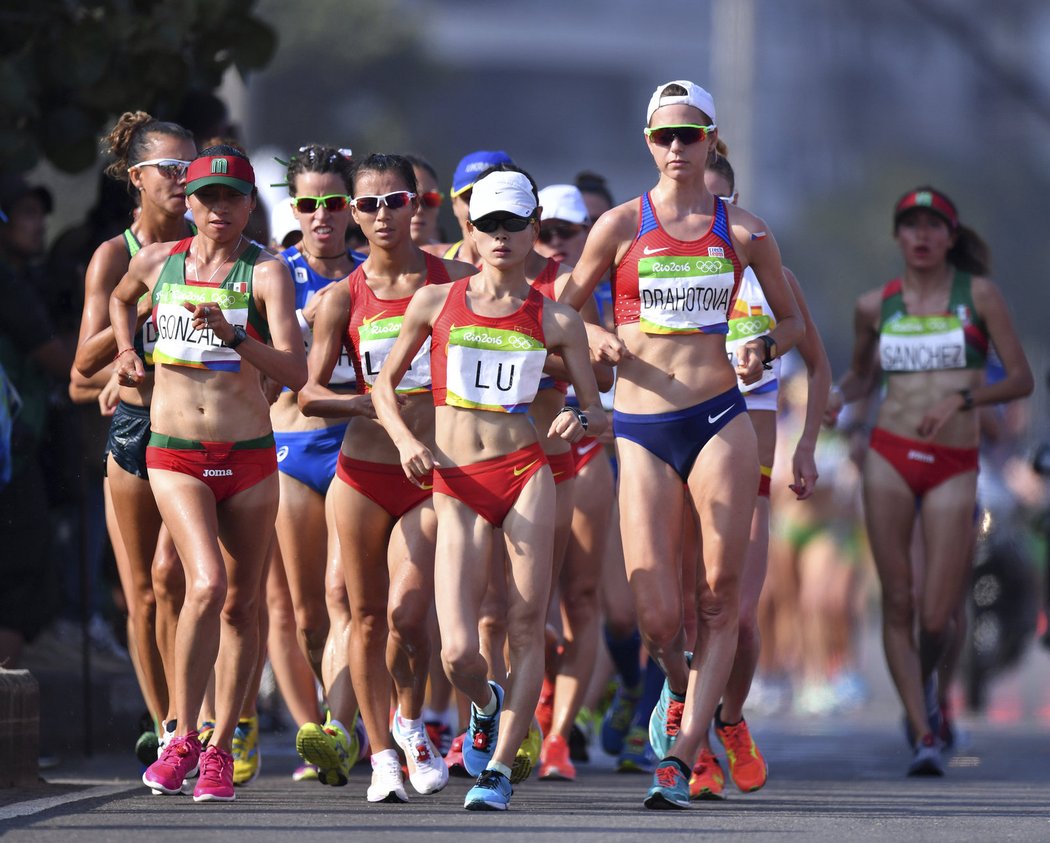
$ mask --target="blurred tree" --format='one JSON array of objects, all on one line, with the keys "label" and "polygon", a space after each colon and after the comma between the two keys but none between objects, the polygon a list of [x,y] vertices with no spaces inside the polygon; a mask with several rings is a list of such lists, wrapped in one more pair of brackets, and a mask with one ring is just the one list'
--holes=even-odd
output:
[{"label": "blurred tree", "polygon": [[233,65],[242,75],[266,65],[277,48],[273,29],[253,14],[254,0],[35,0],[1,0],[0,9],[0,157],[6,169],[27,170],[43,156],[61,170],[72,173],[87,169],[97,160],[97,137],[109,118],[126,110],[144,109],[157,114],[174,113],[190,88],[210,90],[218,87],[227,68]]}]

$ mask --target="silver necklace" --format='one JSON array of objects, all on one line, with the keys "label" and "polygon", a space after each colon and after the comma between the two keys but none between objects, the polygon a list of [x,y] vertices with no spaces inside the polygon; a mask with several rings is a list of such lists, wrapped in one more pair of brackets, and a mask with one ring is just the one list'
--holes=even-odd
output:
[{"label": "silver necklace", "polygon": [[241,242],[245,239],[242,233],[232,253],[220,263],[207,280],[202,282],[200,279],[201,275],[199,260],[199,249],[194,258],[194,262],[197,274],[197,278],[198,284],[205,286],[210,285],[218,272],[228,262],[235,256],[241,245]]}]

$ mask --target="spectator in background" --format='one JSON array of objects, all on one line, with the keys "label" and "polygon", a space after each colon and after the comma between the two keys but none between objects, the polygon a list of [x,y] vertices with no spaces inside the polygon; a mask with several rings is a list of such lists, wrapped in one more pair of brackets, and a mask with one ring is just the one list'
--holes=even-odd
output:
[{"label": "spectator in background", "polygon": [[10,669],[18,665],[24,643],[32,640],[45,626],[54,610],[47,596],[53,593],[48,554],[49,530],[41,528],[40,514],[47,511],[48,503],[44,474],[39,458],[51,390],[67,380],[73,350],[57,336],[38,289],[39,273],[34,264],[43,256],[47,215],[53,210],[53,196],[43,187],[29,185],[20,174],[0,175],[0,294],[5,302],[18,304],[0,309],[0,364],[22,403],[13,421],[10,444],[13,461],[10,481],[0,491],[0,574],[4,584],[0,592],[0,664]]}]

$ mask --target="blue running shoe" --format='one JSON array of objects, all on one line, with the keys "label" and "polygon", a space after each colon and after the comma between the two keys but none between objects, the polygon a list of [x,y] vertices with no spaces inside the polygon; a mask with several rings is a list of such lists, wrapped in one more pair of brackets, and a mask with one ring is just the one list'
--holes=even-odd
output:
[{"label": "blue running shoe", "polygon": [[480,776],[491,759],[496,745],[500,717],[503,705],[504,691],[497,683],[490,681],[489,685],[495,696],[497,704],[496,712],[490,716],[484,716],[472,703],[470,711],[470,721],[462,751],[464,767],[471,776]]},{"label": "blue running shoe", "polygon": [[612,701],[601,722],[600,737],[603,750],[609,755],[618,756],[623,751],[625,739],[629,731],[644,688],[643,683],[639,682],[633,689],[618,685]]},{"label": "blue running shoe", "polygon": [[655,756],[649,742],[647,728],[640,726],[632,726],[624,742],[624,747],[618,757],[616,766],[617,772],[652,773],[660,759]]},{"label": "blue running shoe", "polygon": [[651,809],[687,809],[690,805],[689,776],[683,773],[676,761],[666,760],[657,765],[654,775],[654,782],[643,802],[645,807]]},{"label": "blue running shoe", "polygon": [[669,755],[680,730],[684,708],[685,697],[672,692],[666,680],[665,680],[661,695],[651,715],[649,723],[649,741],[657,758],[662,759]]},{"label": "blue running shoe", "polygon": [[479,775],[475,784],[466,794],[464,806],[467,810],[478,811],[487,811],[491,810],[504,811],[508,808],[513,789],[508,778],[498,771],[486,769]]}]

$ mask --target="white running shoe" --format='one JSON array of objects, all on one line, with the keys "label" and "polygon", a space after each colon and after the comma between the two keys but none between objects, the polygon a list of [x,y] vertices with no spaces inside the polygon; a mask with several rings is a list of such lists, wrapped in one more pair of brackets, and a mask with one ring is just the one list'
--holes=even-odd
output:
[{"label": "white running shoe", "polygon": [[392,750],[386,750],[371,756],[371,762],[373,770],[371,783],[367,790],[367,800],[372,803],[403,803],[409,801],[404,788],[401,766],[396,751]]},{"label": "white running shoe", "polygon": [[399,707],[393,720],[392,736],[404,753],[408,766],[410,783],[417,792],[424,795],[438,792],[446,786],[449,775],[446,763],[432,742],[423,722],[420,719],[418,728],[410,728],[402,718]]}]

